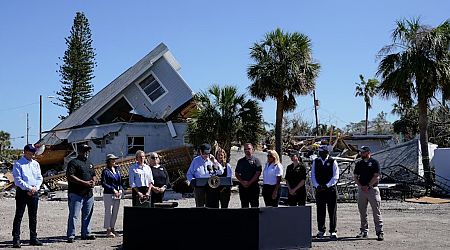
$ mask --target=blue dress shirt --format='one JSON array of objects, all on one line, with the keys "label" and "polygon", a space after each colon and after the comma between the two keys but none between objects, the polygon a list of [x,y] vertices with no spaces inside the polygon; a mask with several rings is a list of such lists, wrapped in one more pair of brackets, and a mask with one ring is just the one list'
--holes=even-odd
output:
[{"label": "blue dress shirt", "polygon": [[[186,175],[188,181],[190,182],[195,178],[208,178],[212,176],[213,175],[222,175],[223,173],[223,169],[222,165],[215,160],[213,163],[209,158],[206,160],[203,159],[202,156],[198,156],[193,159],[193,160],[190,166]],[[219,169],[215,171],[213,170],[207,170],[213,168],[213,166],[214,166]]]},{"label": "blue dress shirt", "polygon": [[13,172],[14,182],[16,186],[25,191],[31,191],[32,187],[35,187],[38,191],[42,185],[43,179],[39,163],[33,159],[30,161],[26,158],[23,155],[20,159],[15,162],[13,168]]}]

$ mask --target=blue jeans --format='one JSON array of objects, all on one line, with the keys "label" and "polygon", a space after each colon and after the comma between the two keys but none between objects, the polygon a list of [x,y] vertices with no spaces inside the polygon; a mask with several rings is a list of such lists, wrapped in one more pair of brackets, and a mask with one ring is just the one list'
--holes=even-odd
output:
[{"label": "blue jeans", "polygon": [[93,212],[94,198],[93,196],[89,197],[84,197],[73,193],[69,193],[68,196],[69,216],[68,220],[67,235],[68,238],[75,238],[75,233],[76,223],[78,219],[81,209],[81,237],[87,237],[91,232],[90,223]]}]

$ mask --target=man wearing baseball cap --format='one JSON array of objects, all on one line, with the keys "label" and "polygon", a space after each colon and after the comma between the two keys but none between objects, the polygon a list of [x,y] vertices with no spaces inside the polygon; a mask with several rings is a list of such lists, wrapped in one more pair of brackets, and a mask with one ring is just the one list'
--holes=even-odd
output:
[{"label": "man wearing baseball cap", "polygon": [[78,155],[77,158],[71,160],[68,164],[66,172],[68,183],[68,191],[69,213],[67,231],[67,243],[73,243],[75,238],[75,231],[77,220],[81,211],[81,240],[93,240],[97,237],[91,234],[90,222],[93,213],[94,199],[92,190],[97,180],[95,173],[93,164],[88,159],[91,148],[88,144],[83,144],[77,146],[77,151]]},{"label": "man wearing baseball cap", "polygon": [[37,226],[37,214],[39,197],[38,192],[43,181],[39,164],[33,157],[37,150],[32,144],[27,144],[24,148],[24,153],[22,157],[14,163],[13,172],[14,181],[16,188],[16,209],[14,218],[12,235],[13,237],[13,248],[21,248],[20,235],[20,228],[25,208],[28,207],[30,238],[30,245],[37,246],[43,246],[42,242],[37,239],[37,234],[36,230]]},{"label": "man wearing baseball cap", "polygon": [[317,217],[318,229],[317,238],[323,238],[326,232],[325,221],[327,206],[330,224],[329,230],[331,239],[337,239],[336,227],[337,223],[337,190],[336,185],[339,178],[339,168],[337,162],[333,158],[329,157],[329,145],[321,145],[318,150],[319,156],[313,160],[311,168],[311,180],[316,192],[315,193],[317,212]]},{"label": "man wearing baseball cap", "polygon": [[[193,159],[189,168],[186,174],[187,181],[190,183],[197,178],[208,178],[214,175],[219,175],[223,174],[223,168],[221,164],[217,161],[211,153],[211,145],[207,143],[199,145],[199,155]],[[194,194],[196,205],[196,207],[212,207],[219,208],[219,198],[218,194],[211,192],[207,194],[207,187],[196,186],[194,189]]]},{"label": "man wearing baseball cap", "polygon": [[377,240],[382,241],[384,240],[383,226],[383,222],[380,209],[381,201],[380,191],[378,187],[379,177],[381,173],[380,167],[378,161],[377,161],[371,157],[371,151],[369,147],[363,146],[360,151],[361,160],[356,163],[354,171],[354,179],[358,186],[358,207],[361,221],[360,232],[357,236],[357,238],[368,238],[368,231],[367,208],[368,202],[371,205]]}]

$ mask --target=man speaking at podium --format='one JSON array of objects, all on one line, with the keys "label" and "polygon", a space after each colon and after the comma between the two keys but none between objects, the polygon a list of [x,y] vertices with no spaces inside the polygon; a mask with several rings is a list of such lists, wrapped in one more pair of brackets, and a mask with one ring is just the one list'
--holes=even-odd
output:
[{"label": "man speaking at podium", "polygon": [[[222,175],[223,173],[223,168],[221,164],[217,161],[211,153],[211,146],[206,143],[199,146],[199,155],[194,158],[187,172],[186,176],[189,184],[193,184],[193,180],[200,178],[209,178],[213,176]],[[204,186],[200,186],[194,185],[194,192],[196,207],[205,207],[219,208],[219,199],[218,190],[209,187],[208,185]]]}]

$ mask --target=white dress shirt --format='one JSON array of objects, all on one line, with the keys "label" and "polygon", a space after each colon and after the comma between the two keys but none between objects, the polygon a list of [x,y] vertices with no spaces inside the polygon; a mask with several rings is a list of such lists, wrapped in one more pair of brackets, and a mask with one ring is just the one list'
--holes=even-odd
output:
[{"label": "white dress shirt", "polygon": [[277,177],[281,177],[283,174],[283,167],[281,163],[275,164],[273,163],[269,164],[267,162],[263,171],[263,184],[272,185],[276,185],[277,183]]}]

